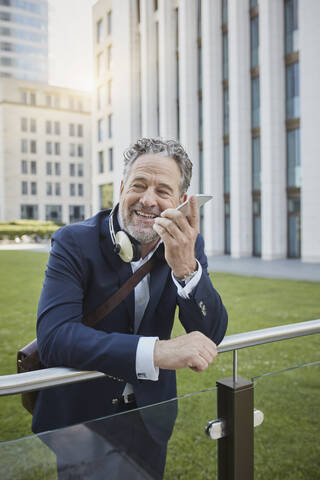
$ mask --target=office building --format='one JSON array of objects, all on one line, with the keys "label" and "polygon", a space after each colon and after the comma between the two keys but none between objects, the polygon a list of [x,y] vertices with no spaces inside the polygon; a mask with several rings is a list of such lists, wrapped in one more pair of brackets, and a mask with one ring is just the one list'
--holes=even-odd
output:
[{"label": "office building", "polygon": [[304,261],[320,262],[320,196],[318,186],[320,173],[317,113],[320,109],[320,60],[314,50],[320,43],[320,2],[316,0],[157,0],[100,0],[93,6],[93,20],[96,90],[93,111],[93,210],[109,205],[113,196],[117,200],[122,168],[122,151],[139,136],[150,136],[179,139],[195,164],[191,192],[213,193],[215,199],[204,207],[201,217],[201,230],[204,235],[208,254],[229,254],[234,257],[260,256],[264,259],[300,258]]},{"label": "office building", "polygon": [[0,220],[5,221],[16,219],[29,219],[50,220],[61,223],[68,223],[81,220],[91,215],[91,98],[87,93],[46,84],[13,79],[1,78],[0,83]]},{"label": "office building", "polygon": [[0,0],[0,77],[12,77],[27,80],[41,82],[48,82],[48,0]]}]

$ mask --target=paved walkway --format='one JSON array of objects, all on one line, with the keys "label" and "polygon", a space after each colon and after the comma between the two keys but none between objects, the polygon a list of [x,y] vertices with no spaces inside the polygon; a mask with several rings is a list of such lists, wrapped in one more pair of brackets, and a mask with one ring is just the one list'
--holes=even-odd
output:
[{"label": "paved walkway", "polygon": [[8,250],[23,251],[28,250],[26,251],[45,252],[49,252],[50,250],[50,242],[46,243],[30,243],[10,244],[0,244],[0,251],[3,250]]},{"label": "paved walkway", "polygon": [[[219,256],[212,256],[208,258],[209,270],[215,272],[231,273],[241,275],[262,277],[279,278],[314,281],[320,281],[320,263],[307,263],[294,259],[284,259],[267,261],[254,257],[235,259],[226,254]],[[40,252],[49,252],[50,247],[50,243],[40,244],[16,244],[0,245],[0,250],[24,250]]]},{"label": "paved walkway", "polygon": [[251,276],[277,278],[293,279],[298,280],[320,281],[320,263],[306,263],[296,259],[287,259],[271,260],[269,261],[254,257],[235,259],[227,255],[220,256],[212,256],[208,258],[209,271],[228,273]]}]

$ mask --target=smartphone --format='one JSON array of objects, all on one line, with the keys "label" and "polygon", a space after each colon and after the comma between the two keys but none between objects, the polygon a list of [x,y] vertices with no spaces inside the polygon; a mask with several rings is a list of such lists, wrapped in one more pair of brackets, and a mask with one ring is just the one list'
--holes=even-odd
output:
[{"label": "smartphone", "polygon": [[[205,204],[207,202],[213,198],[213,196],[211,195],[200,194],[196,194],[192,196],[195,196],[197,200],[197,204],[198,208],[199,208]],[[177,207],[177,210],[179,210],[183,212],[186,216],[188,214],[189,204],[189,199],[187,200]]]}]

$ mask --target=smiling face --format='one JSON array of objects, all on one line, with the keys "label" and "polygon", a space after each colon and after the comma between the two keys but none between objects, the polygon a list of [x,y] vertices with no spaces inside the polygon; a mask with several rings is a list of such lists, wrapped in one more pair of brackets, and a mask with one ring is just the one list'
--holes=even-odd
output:
[{"label": "smiling face", "polygon": [[145,244],[149,246],[148,250],[151,250],[159,238],[153,228],[154,219],[163,211],[169,208],[175,208],[186,199],[186,194],[181,196],[180,191],[181,172],[175,160],[171,158],[158,154],[147,153],[138,157],[133,164],[131,168],[127,179],[124,184],[122,180],[120,191],[120,216],[123,228],[144,246]]}]

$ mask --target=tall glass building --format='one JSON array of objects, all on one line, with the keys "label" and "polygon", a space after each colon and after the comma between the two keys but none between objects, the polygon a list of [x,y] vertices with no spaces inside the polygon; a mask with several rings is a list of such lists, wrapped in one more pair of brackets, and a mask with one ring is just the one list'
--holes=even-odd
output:
[{"label": "tall glass building", "polygon": [[42,82],[48,82],[48,0],[0,0],[0,77],[12,77],[20,79]]}]

